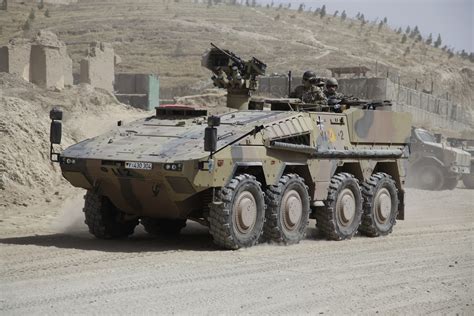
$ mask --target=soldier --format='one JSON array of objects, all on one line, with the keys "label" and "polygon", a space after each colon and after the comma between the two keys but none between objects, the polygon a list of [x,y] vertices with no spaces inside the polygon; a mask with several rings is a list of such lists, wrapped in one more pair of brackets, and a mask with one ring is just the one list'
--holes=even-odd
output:
[{"label": "soldier", "polygon": [[338,87],[338,83],[336,79],[334,78],[329,78],[326,82],[326,88],[324,92],[326,98],[333,98],[341,100],[345,98],[344,94],[341,93],[337,91]]},{"label": "soldier", "polygon": [[294,91],[290,95],[291,98],[297,98],[301,99],[304,103],[319,104],[327,104],[327,99],[324,94],[321,88],[317,87],[317,77],[315,72],[311,71],[307,71],[303,74],[302,85],[296,87]]}]

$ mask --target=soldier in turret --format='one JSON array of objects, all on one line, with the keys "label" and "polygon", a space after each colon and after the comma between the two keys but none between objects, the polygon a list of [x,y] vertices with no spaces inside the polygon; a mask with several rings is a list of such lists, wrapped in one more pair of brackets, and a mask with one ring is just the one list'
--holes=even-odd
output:
[{"label": "soldier in turret", "polygon": [[326,82],[324,93],[327,99],[332,98],[333,98],[341,100],[345,98],[344,94],[341,93],[337,91],[338,87],[338,83],[336,79],[334,78],[329,78]]},{"label": "soldier in turret", "polygon": [[306,71],[303,75],[302,81],[302,85],[296,87],[294,91],[290,95],[291,98],[297,98],[301,99],[304,103],[317,104],[327,104],[327,99],[322,89],[317,86],[317,76],[315,72],[311,71]]}]

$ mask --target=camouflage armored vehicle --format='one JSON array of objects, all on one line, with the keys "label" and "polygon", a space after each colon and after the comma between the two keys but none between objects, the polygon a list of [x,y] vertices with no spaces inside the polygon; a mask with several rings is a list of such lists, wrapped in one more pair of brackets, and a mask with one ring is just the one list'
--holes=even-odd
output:
[{"label": "camouflage armored vehicle", "polygon": [[453,147],[459,148],[467,152],[471,155],[470,160],[470,173],[468,174],[466,173],[462,175],[462,180],[466,188],[474,189],[474,139],[458,138],[447,138],[447,142]]},{"label": "camouflage armored vehicle", "polygon": [[[397,219],[404,219],[404,181],[411,122],[409,114],[378,110],[365,110],[350,108],[342,113],[284,110],[251,110],[245,109],[255,85],[255,74],[264,72],[265,65],[256,59],[244,62],[227,51],[214,48],[205,56],[203,64],[214,72],[218,84],[229,85],[228,104],[238,110],[218,116],[208,116],[206,110],[181,107],[156,108],[156,114],[91,139],[84,140],[56,154],[51,146],[52,160],[59,161],[63,175],[72,185],[86,189],[84,210],[85,220],[91,233],[99,238],[114,238],[131,235],[139,222],[151,234],[178,234],[189,219],[208,226],[216,244],[223,248],[234,249],[252,246],[263,240],[286,244],[294,244],[304,238],[309,218],[315,218],[319,228],[328,239],[339,240],[350,239],[359,231],[368,236],[382,236],[391,233]],[[61,111],[52,110],[51,144],[60,143],[61,125]],[[292,100],[269,103],[285,103],[290,107]]]},{"label": "camouflage armored vehicle", "polygon": [[455,188],[460,178],[464,175],[468,175],[470,171],[471,158],[470,154],[461,149],[452,147],[447,143],[442,141],[440,134],[433,134],[425,129],[417,128],[412,128],[412,133],[410,149],[411,153],[409,161],[408,179],[408,184],[421,189],[432,190],[451,190]]}]

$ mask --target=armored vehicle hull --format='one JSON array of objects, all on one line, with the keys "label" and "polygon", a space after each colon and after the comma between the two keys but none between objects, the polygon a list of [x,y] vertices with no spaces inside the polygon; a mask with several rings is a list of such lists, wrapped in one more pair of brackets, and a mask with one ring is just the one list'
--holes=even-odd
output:
[{"label": "armored vehicle hull", "polygon": [[[327,112],[263,111],[242,110],[219,116],[220,126],[206,124],[208,118],[204,111],[179,108],[168,110],[157,108],[156,115],[118,128],[114,131],[83,141],[68,148],[58,157],[63,175],[71,184],[87,190],[85,208],[86,222],[92,234],[100,238],[111,238],[129,235],[140,221],[150,233],[161,234],[178,233],[189,219],[208,226],[216,244],[229,249],[253,246],[260,241],[267,240],[287,244],[297,243],[304,237],[309,218],[316,218],[318,228],[330,239],[337,240],[350,239],[358,230],[369,236],[387,235],[391,232],[396,220],[404,218],[404,201],[405,163],[407,159],[411,120],[409,114],[386,111],[351,109],[339,114]],[[208,131],[215,130],[214,143],[209,147]]]}]

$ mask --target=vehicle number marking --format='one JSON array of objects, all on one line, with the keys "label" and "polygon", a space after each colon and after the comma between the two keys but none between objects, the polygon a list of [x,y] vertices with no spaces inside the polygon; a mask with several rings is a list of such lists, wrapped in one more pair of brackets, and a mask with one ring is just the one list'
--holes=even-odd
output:
[{"label": "vehicle number marking", "polygon": [[151,170],[152,168],[152,163],[148,162],[125,162],[125,168],[130,169],[136,169],[147,170]]}]

